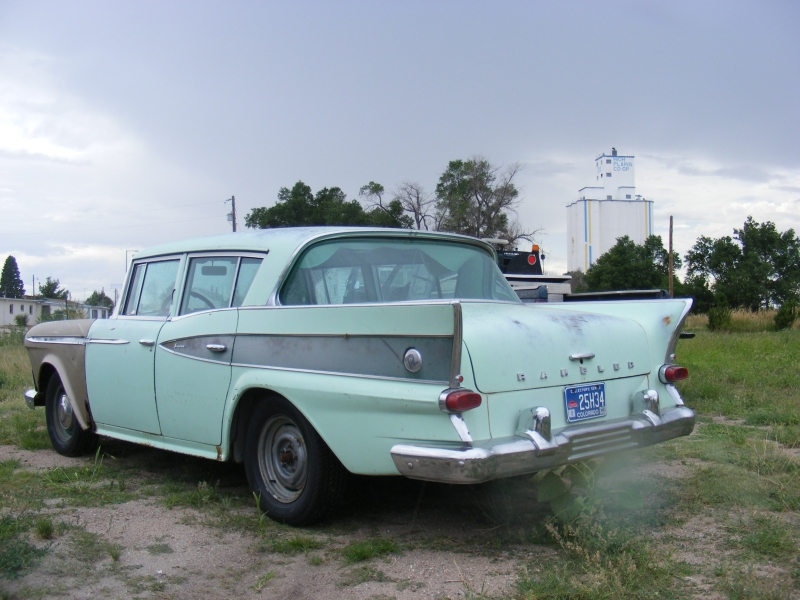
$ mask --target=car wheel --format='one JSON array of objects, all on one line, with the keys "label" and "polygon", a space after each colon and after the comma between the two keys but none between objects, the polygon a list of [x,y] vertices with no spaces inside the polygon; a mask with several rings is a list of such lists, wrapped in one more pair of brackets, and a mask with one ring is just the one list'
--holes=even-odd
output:
[{"label": "car wheel", "polygon": [[77,420],[59,375],[55,373],[51,377],[47,386],[45,406],[47,429],[53,446],[58,453],[67,456],[78,456],[92,450],[97,442],[97,436],[94,432],[83,430]]},{"label": "car wheel", "polygon": [[259,499],[261,510],[274,520],[291,525],[307,524],[325,516],[338,505],[343,495],[348,473],[307,420],[294,406],[282,399],[269,399],[259,403],[252,414],[245,437],[244,459],[247,478],[253,491]]}]

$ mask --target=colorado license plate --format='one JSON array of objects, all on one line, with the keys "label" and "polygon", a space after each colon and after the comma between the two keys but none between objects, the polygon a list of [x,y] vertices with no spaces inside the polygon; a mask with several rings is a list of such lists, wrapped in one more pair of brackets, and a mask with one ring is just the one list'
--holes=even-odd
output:
[{"label": "colorado license plate", "polygon": [[587,419],[602,417],[606,415],[606,401],[605,396],[604,383],[595,383],[586,385],[567,387],[564,392],[567,420],[570,423]]}]

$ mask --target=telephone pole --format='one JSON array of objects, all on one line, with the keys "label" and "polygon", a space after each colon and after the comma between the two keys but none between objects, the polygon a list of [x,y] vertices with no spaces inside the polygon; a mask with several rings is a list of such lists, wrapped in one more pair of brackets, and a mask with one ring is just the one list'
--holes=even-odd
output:
[{"label": "telephone pole", "polygon": [[231,202],[232,206],[232,211],[227,216],[228,220],[232,223],[232,231],[235,232],[237,231],[236,214],[235,200],[235,196],[231,195],[233,196],[229,199],[224,201],[226,202],[224,203]]},{"label": "telephone pole", "polygon": [[668,260],[669,282],[669,297],[673,299],[673,275],[674,271],[673,258],[673,216],[670,216],[669,225],[669,251]]}]

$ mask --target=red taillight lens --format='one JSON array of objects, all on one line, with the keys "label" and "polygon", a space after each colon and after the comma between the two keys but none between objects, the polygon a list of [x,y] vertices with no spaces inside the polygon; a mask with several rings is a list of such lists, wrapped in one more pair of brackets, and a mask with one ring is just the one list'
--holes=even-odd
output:
[{"label": "red taillight lens", "polygon": [[670,383],[686,379],[688,376],[688,370],[687,368],[674,365],[670,365],[663,368],[663,379],[665,383]]},{"label": "red taillight lens", "polygon": [[482,397],[478,393],[466,390],[452,391],[446,397],[444,403],[446,410],[450,412],[462,412],[476,408],[480,406],[482,402]]}]

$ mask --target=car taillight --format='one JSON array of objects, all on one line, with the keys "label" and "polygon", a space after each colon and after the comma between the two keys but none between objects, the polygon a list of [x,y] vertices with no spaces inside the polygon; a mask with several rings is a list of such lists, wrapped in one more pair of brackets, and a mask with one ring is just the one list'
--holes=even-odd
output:
[{"label": "car taillight", "polygon": [[659,379],[664,383],[671,383],[683,380],[688,377],[688,370],[687,368],[674,365],[666,365],[661,367],[659,374]]},{"label": "car taillight", "polygon": [[454,390],[440,396],[440,409],[453,413],[458,413],[470,410],[479,407],[482,402],[482,398],[480,394],[469,390]]}]

